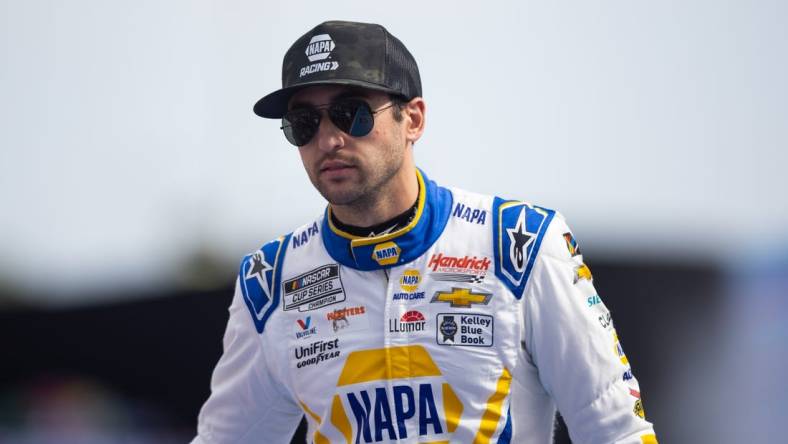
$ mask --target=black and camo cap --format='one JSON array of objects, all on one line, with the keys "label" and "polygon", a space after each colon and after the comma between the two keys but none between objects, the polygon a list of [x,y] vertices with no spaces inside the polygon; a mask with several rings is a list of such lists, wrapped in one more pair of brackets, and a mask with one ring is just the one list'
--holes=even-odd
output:
[{"label": "black and camo cap", "polygon": [[417,65],[413,57],[400,40],[391,35],[382,25],[341,21],[327,21],[317,26],[298,39],[285,54],[282,69],[282,88],[260,99],[254,106],[254,112],[263,118],[280,118],[286,113],[289,99],[297,90],[316,85],[351,85],[400,95],[408,100],[422,95],[420,77]]}]

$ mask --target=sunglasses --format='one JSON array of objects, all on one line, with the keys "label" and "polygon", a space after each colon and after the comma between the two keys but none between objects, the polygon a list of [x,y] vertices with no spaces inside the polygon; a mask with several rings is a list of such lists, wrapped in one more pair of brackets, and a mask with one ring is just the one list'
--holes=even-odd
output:
[{"label": "sunglasses", "polygon": [[295,109],[287,112],[282,119],[282,129],[287,140],[293,145],[300,147],[308,144],[318,131],[322,117],[321,109],[326,109],[330,121],[340,130],[353,137],[363,137],[370,133],[374,125],[374,116],[380,112],[394,106],[394,102],[373,111],[368,103],[360,99],[341,99],[329,104],[312,107]]}]

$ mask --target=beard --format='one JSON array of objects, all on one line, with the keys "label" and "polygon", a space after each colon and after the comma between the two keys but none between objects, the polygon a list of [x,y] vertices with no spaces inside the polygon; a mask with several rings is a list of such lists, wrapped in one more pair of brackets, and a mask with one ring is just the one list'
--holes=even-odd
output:
[{"label": "beard", "polygon": [[310,175],[311,181],[320,194],[332,205],[356,207],[360,210],[373,206],[387,190],[390,183],[402,167],[402,156],[396,156],[373,165],[362,166],[355,162],[349,177],[337,180],[322,178],[318,171],[316,176]]}]

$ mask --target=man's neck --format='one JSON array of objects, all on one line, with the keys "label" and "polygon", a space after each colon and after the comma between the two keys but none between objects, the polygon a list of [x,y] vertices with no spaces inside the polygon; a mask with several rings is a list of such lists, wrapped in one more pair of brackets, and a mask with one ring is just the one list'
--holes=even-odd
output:
[{"label": "man's neck", "polygon": [[344,224],[359,227],[372,227],[393,219],[405,212],[414,205],[419,193],[419,186],[414,167],[411,174],[402,175],[392,178],[393,183],[389,187],[373,200],[349,205],[331,205],[332,215]]}]

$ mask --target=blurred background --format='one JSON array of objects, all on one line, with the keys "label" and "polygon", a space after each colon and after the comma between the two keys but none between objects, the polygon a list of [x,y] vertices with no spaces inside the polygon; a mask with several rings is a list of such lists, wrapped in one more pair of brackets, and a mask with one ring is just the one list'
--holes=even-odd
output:
[{"label": "blurred background", "polygon": [[[777,1],[601,1],[573,2],[492,1],[479,3],[402,1],[393,3],[170,0],[136,2],[0,0],[0,443],[183,443],[193,437],[199,408],[208,395],[210,374],[218,358],[238,261],[246,252],[318,215],[325,205],[303,172],[297,152],[282,138],[278,122],[256,118],[250,108],[259,97],[279,87],[281,57],[294,40],[322,20],[341,19],[381,23],[402,40],[418,60],[428,108],[427,132],[416,146],[417,162],[436,182],[560,209],[573,227],[641,385],[646,413],[662,443],[773,443],[786,422],[784,369],[788,363],[788,179],[785,174],[788,140],[788,3]],[[560,429],[557,442],[569,442]]]}]

